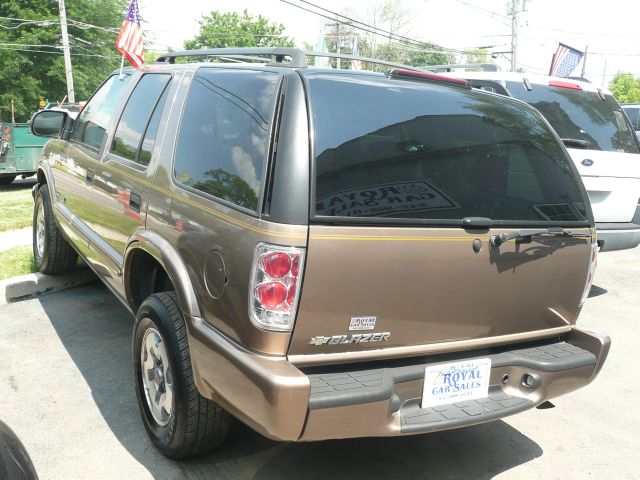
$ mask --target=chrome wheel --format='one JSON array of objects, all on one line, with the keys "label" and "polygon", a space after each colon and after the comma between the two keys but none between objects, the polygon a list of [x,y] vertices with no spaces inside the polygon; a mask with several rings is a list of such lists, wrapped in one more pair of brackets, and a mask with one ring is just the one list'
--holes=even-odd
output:
[{"label": "chrome wheel", "polygon": [[45,226],[44,209],[42,203],[40,203],[38,208],[36,222],[36,245],[37,255],[40,260],[43,256],[44,252],[45,238]]},{"label": "chrome wheel", "polygon": [[142,341],[141,354],[141,368],[142,378],[147,404],[154,419],[160,426],[166,426],[169,422],[173,409],[173,376],[162,336],[155,328],[151,327],[145,333]]}]

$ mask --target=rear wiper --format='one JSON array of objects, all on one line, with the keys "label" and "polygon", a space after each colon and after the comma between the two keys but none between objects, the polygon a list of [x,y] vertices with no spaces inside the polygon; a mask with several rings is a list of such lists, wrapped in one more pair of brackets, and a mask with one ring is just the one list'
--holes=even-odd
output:
[{"label": "rear wiper", "polygon": [[499,234],[495,234],[490,237],[490,245],[497,247],[511,240],[516,240],[525,239],[533,237],[563,237],[586,238],[591,237],[591,234],[577,233],[565,230],[562,228],[558,227],[556,228],[547,228],[524,230],[514,230],[510,232]]},{"label": "rear wiper", "polygon": [[561,138],[562,141],[566,147],[588,148],[590,146],[590,142],[589,142],[585,140],[573,138]]}]

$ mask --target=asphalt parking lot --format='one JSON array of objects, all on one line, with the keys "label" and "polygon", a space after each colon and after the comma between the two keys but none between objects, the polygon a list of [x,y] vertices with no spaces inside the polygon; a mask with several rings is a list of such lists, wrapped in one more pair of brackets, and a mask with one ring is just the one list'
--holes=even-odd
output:
[{"label": "asphalt parking lot", "polygon": [[0,307],[0,419],[12,427],[29,451],[41,479],[145,478],[294,479],[452,478],[567,479],[601,478],[640,479],[640,406],[640,383],[637,379],[640,293],[640,248],[629,251],[600,254],[595,286],[579,320],[582,325],[606,331],[612,336],[612,350],[599,378],[586,388],[554,400],[556,408],[530,411],[497,422],[449,432],[392,439],[362,439],[301,444],[275,443],[236,423],[226,445],[214,454],[178,464],[159,455],[148,439],[141,422],[133,392],[130,359],[131,317],[113,296],[98,283]]}]

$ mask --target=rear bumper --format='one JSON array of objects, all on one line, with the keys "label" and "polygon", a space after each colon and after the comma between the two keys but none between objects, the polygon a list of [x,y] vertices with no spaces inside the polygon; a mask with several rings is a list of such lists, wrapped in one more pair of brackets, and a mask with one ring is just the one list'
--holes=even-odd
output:
[{"label": "rear bumper", "polygon": [[601,251],[613,251],[634,248],[640,244],[640,225],[632,222],[627,223],[596,223],[597,241]]},{"label": "rear bumper", "polygon": [[[300,441],[372,436],[395,436],[451,429],[490,421],[532,408],[549,399],[585,386],[595,378],[607,356],[611,340],[605,335],[575,328],[568,335],[532,345],[504,347],[488,353],[476,351],[411,359],[309,368],[302,372],[283,357],[265,357],[245,351],[198,319],[193,318],[188,321],[191,354],[197,386],[202,395],[219,403],[232,414],[265,436],[279,440]],[[488,357],[492,359],[489,398],[428,409],[420,408],[424,370],[429,363]],[[524,386],[521,381],[524,374],[532,375],[537,380],[533,387]]]}]

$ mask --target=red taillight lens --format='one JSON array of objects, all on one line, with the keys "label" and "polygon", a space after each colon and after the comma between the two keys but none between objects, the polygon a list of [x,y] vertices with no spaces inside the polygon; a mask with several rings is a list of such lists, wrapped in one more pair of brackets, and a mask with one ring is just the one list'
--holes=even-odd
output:
[{"label": "red taillight lens", "polygon": [[289,287],[286,301],[289,306],[292,306],[295,300],[296,293],[297,289],[297,283],[295,279]]},{"label": "red taillight lens", "polygon": [[265,307],[269,309],[277,309],[277,307],[283,304],[287,298],[288,293],[287,288],[282,282],[270,282],[258,285],[256,289],[256,296],[259,302]]},{"label": "red taillight lens", "polygon": [[278,331],[291,331],[295,316],[298,298],[299,299],[305,249],[297,247],[284,247],[261,243],[256,248],[252,272],[252,281],[250,289],[249,312],[251,321],[260,328]]},{"label": "red taillight lens", "polygon": [[292,264],[291,256],[284,252],[273,252],[260,257],[260,264],[263,271],[272,278],[282,278],[290,272]]},{"label": "red taillight lens", "polygon": [[7,141],[7,142],[11,140],[11,135],[7,134],[5,137],[5,141]]},{"label": "red taillight lens", "polygon": [[5,128],[5,133],[8,134],[11,132],[11,129],[8,127]]}]

